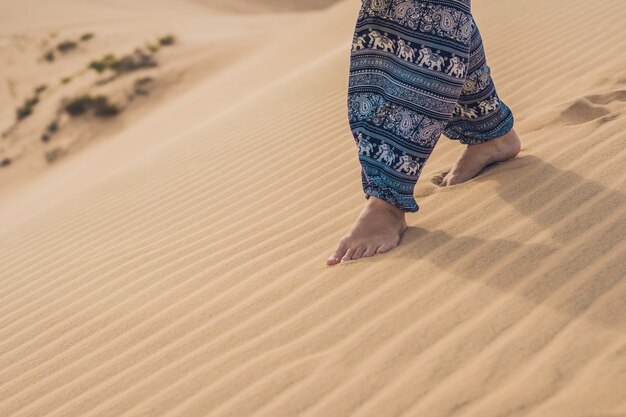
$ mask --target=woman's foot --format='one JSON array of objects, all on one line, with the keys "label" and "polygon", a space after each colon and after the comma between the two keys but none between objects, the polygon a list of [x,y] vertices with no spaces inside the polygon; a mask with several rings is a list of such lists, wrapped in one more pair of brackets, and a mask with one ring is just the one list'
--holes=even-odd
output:
[{"label": "woman's foot", "polygon": [[354,260],[364,257],[372,256],[377,253],[384,253],[398,245],[402,234],[407,228],[404,211],[375,196],[369,196],[358,218],[350,231],[342,237],[338,246],[334,252],[327,260],[327,265],[334,265],[343,261]]},{"label": "woman's foot", "polygon": [[508,133],[496,139],[480,144],[472,144],[468,145],[453,167],[442,180],[439,186],[449,186],[465,182],[473,178],[486,166],[497,162],[501,162],[515,157],[519,153],[521,146],[521,141],[513,128]]}]

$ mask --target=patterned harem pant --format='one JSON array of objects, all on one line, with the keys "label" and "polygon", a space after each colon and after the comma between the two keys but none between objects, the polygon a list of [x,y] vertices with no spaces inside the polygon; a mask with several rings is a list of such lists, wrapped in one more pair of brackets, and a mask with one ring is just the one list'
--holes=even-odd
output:
[{"label": "patterned harem pant", "polygon": [[470,0],[362,0],[352,44],[347,104],[350,127],[358,147],[362,184],[366,199],[372,194],[410,213],[420,210],[413,196],[414,187],[424,166],[441,134],[465,144],[479,144],[499,137],[512,130],[514,119],[511,110],[499,99],[487,63],[479,30],[471,14]]}]

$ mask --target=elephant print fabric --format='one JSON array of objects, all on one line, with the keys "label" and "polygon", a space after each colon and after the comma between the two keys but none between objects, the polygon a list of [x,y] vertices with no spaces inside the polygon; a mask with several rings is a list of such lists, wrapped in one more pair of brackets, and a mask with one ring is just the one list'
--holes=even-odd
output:
[{"label": "elephant print fabric", "polygon": [[361,177],[365,198],[374,195],[408,212],[420,210],[413,196],[414,187],[426,162],[442,133],[464,144],[478,144],[505,135],[513,126],[513,113],[498,97],[487,63],[480,34],[471,13],[470,0],[362,0],[354,34],[351,53],[347,103],[350,127],[358,147]]}]

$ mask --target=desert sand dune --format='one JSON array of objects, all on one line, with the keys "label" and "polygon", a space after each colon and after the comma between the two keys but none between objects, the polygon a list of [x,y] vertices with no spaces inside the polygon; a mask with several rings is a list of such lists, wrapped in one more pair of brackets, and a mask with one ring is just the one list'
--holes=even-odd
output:
[{"label": "desert sand dune", "polygon": [[[607,0],[601,4],[581,0],[472,2],[498,89],[513,111],[524,148],[516,159],[491,167],[467,183],[440,189],[434,181],[448,170],[463,148],[442,137],[414,191],[422,210],[411,216],[400,246],[386,254],[326,267],[325,260],[355,218],[363,201],[356,147],[347,124],[346,95],[350,41],[359,1],[346,0],[321,10],[255,15],[225,12],[222,39],[235,49],[219,48],[225,61],[218,69],[207,51],[221,28],[203,34],[201,18],[221,20],[207,5],[185,2],[167,28],[180,37],[176,70],[189,70],[192,75],[174,80],[148,104],[127,115],[121,127],[55,165],[22,179],[18,188],[7,179],[0,197],[0,416],[400,416],[510,416],[557,417],[626,416],[626,175],[626,85],[623,26],[626,2]],[[115,24],[131,5],[109,1],[92,3],[110,11],[102,27]],[[32,30],[25,18],[22,30],[16,21],[7,33]],[[261,47],[248,47],[262,33],[269,34]]]},{"label": "desert sand dune", "polygon": [[287,13],[295,11],[307,11],[323,9],[334,4],[339,3],[340,0],[310,0],[304,1],[282,0],[267,0],[262,2],[251,0],[193,0],[198,3],[206,6],[218,11],[224,12],[247,13]]}]

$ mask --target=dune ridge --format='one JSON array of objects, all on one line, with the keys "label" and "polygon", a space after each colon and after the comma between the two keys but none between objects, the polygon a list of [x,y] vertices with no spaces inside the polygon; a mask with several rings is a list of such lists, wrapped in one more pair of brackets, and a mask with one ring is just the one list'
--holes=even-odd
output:
[{"label": "dune ridge", "polygon": [[[500,95],[512,107],[524,146],[518,159],[494,166],[466,184],[440,189],[431,180],[448,170],[462,147],[442,137],[415,190],[422,211],[411,217],[401,245],[389,253],[330,268],[323,261],[357,215],[363,200],[356,149],[347,125],[345,103],[350,37],[359,2],[346,1],[323,11],[305,12],[287,28],[294,35],[276,38],[249,61],[234,61],[227,71],[193,80],[196,88],[182,91],[173,103],[162,103],[143,116],[142,122],[102,144],[85,151],[24,186],[20,194],[2,201],[0,212],[16,220],[0,232],[0,415],[17,416],[425,416],[626,416],[626,280],[626,177],[625,173],[626,79],[621,72],[626,38],[620,35],[626,4],[613,0],[601,7],[582,0],[545,2],[504,0],[497,3],[475,0],[473,6]],[[325,28],[314,49],[295,50],[283,67],[268,64],[315,27]],[[233,99],[209,118],[197,112],[197,102],[208,103],[216,91],[240,91],[242,100]],[[266,61],[268,75],[241,81],[246,64]],[[159,136],[165,113],[183,114],[193,112],[181,123]],[[102,154],[111,155],[111,162],[77,178],[75,173]],[[68,184],[76,188],[59,186],[49,205],[49,184]],[[148,152],[139,152],[151,133],[156,143]],[[119,154],[136,145],[135,158]]]}]

